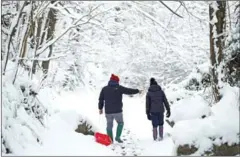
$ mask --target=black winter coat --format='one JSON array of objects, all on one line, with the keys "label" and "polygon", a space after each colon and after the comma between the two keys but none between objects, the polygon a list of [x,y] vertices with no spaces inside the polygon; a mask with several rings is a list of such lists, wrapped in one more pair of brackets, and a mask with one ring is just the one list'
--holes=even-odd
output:
[{"label": "black winter coat", "polygon": [[139,90],[137,89],[133,89],[124,87],[118,84],[110,84],[110,83],[106,86],[102,88],[99,99],[98,107],[101,111],[103,108],[105,103],[105,112],[106,114],[117,113],[121,113],[122,111],[123,104],[122,101],[122,95],[125,94],[132,95],[130,94],[135,94],[139,93]]},{"label": "black winter coat", "polygon": [[164,111],[164,104],[166,108],[166,109],[170,111],[169,103],[168,103],[165,93],[164,93],[159,85],[151,85],[148,90],[146,97],[146,113],[148,114],[152,112],[157,112],[164,113],[165,109]]}]

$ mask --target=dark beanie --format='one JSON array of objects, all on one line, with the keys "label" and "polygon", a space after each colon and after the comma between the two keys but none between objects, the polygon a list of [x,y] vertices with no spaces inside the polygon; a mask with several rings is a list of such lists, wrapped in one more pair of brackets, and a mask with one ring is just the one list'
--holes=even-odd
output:
[{"label": "dark beanie", "polygon": [[110,80],[113,80],[119,82],[119,77],[113,74],[112,74],[110,78]]},{"label": "dark beanie", "polygon": [[153,85],[157,85],[157,83],[155,79],[153,78],[151,78],[150,81],[150,86]]}]

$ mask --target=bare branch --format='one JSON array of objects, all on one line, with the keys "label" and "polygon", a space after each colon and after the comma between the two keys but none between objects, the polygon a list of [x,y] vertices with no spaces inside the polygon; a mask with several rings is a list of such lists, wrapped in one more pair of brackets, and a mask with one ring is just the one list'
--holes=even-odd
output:
[{"label": "bare branch", "polygon": [[164,24],[162,24],[157,20],[149,14],[144,11],[140,9],[136,6],[135,5],[135,9],[139,11],[140,12],[145,16],[159,25],[165,30],[167,31],[167,29],[162,25]]},{"label": "bare branch", "polygon": [[[54,5],[60,2],[58,1],[57,1],[52,4],[50,0],[49,2],[46,2],[46,4],[42,9],[40,8],[38,9],[36,14],[33,18],[33,19],[37,19],[35,18],[37,17],[44,11],[45,11],[46,8],[50,5]],[[41,6],[42,6],[42,5],[41,4]]]},{"label": "bare branch", "polygon": [[1,30],[5,35],[9,35],[10,34],[8,30],[9,29],[7,29],[3,27],[2,26],[2,30]]},{"label": "bare branch", "polygon": [[188,14],[196,18],[201,22],[203,22],[203,20],[196,16],[191,13],[187,8],[185,3],[181,1],[178,2],[184,7]]},{"label": "bare branch", "polygon": [[5,75],[6,68],[8,60],[9,55],[10,43],[11,42],[14,31],[19,22],[21,15],[22,12],[27,2],[28,1],[24,1],[19,12],[18,13],[17,17],[16,18],[15,17],[16,21],[11,27],[9,32],[9,36],[7,40],[7,44],[5,50],[6,55],[5,57],[4,64],[3,75]]},{"label": "bare branch", "polygon": [[227,6],[228,11],[229,21],[229,26],[230,32],[232,28],[231,23],[231,17],[230,10],[229,1],[227,1],[227,4],[228,8]]},{"label": "bare branch", "polygon": [[[39,55],[45,51],[49,46],[53,44],[57,41],[71,29],[80,25],[83,25],[87,23],[96,16],[102,13],[104,12],[102,12],[97,14],[93,16],[91,16],[91,13],[99,7],[100,5],[96,7],[92,9],[91,9],[89,13],[83,16],[79,19],[74,22],[72,26],[70,26],[63,31],[59,36],[52,40],[47,43],[46,44],[45,46],[41,48],[37,51],[37,55]],[[83,20],[83,18],[87,17],[90,16],[88,20],[86,22],[78,24],[78,22]]]},{"label": "bare branch", "polygon": [[60,1],[59,3],[64,9],[65,10],[70,14],[71,14],[69,10],[66,8],[64,6]]},{"label": "bare branch", "polygon": [[25,60],[38,61],[47,61],[55,59],[59,59],[60,58],[65,57],[68,55],[63,55],[61,56],[54,56],[46,58],[18,58],[18,60]]},{"label": "bare branch", "polygon": [[[176,13],[182,5],[181,3],[179,6],[175,11]],[[167,27],[168,27],[172,19],[172,16],[174,15],[172,15],[168,23]]]},{"label": "bare branch", "polygon": [[235,7],[234,11],[235,13],[238,8],[239,6],[240,8],[240,3]]},{"label": "bare branch", "polygon": [[159,1],[161,3],[169,10],[174,14],[181,18],[183,18],[183,17],[175,12],[164,3],[165,2]]},{"label": "bare branch", "polygon": [[11,14],[13,13],[5,13],[7,14],[3,14],[2,13],[1,18],[5,18],[4,17],[9,15],[10,16],[15,16],[16,14],[17,13]]}]

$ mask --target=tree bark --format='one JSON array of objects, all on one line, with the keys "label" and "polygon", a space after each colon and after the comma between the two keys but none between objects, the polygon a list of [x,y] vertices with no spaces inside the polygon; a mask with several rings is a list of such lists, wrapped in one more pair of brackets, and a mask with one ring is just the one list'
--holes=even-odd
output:
[{"label": "tree bark", "polygon": [[[52,8],[50,8],[48,15],[48,21],[47,23],[48,27],[47,36],[47,40],[49,40],[53,39],[54,31],[55,31],[56,19],[57,21],[56,16],[56,10]],[[44,76],[47,77],[48,70],[49,68],[50,60],[46,61],[43,61],[42,64],[43,71],[46,75]],[[49,52],[48,57],[51,57],[52,53],[53,45],[50,45],[49,48]],[[54,1],[50,2],[52,3],[56,2]]]},{"label": "tree bark", "polygon": [[[217,102],[220,100],[219,85],[219,81],[221,81],[219,77],[219,73],[220,63],[222,62],[223,56],[223,52],[225,35],[226,23],[225,19],[226,13],[226,1],[216,1],[216,3],[218,6],[218,10],[217,10],[215,16],[214,14],[215,11],[211,5],[213,5],[214,4],[210,4],[209,8],[210,26],[210,57],[212,68],[211,66],[212,80],[212,85],[215,102]],[[213,23],[214,15],[217,19],[217,22]]]}]

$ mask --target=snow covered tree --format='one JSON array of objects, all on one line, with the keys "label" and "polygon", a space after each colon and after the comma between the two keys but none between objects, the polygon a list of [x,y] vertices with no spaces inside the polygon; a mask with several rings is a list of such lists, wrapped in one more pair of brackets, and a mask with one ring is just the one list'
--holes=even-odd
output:
[{"label": "snow covered tree", "polygon": [[239,4],[235,6],[233,18],[233,24],[232,26],[233,28],[230,33],[226,41],[226,47],[225,52],[224,59],[226,63],[225,76],[225,81],[227,81],[230,85],[235,86],[236,84],[239,88],[240,86],[240,3],[237,3]]},{"label": "snow covered tree", "polygon": [[219,84],[220,80],[221,82],[222,77],[221,75],[223,55],[224,43],[225,38],[226,20],[226,1],[215,1],[210,3],[209,7],[210,27],[210,57],[212,68],[211,66],[212,82],[213,93],[215,101],[216,102],[220,101]]}]

